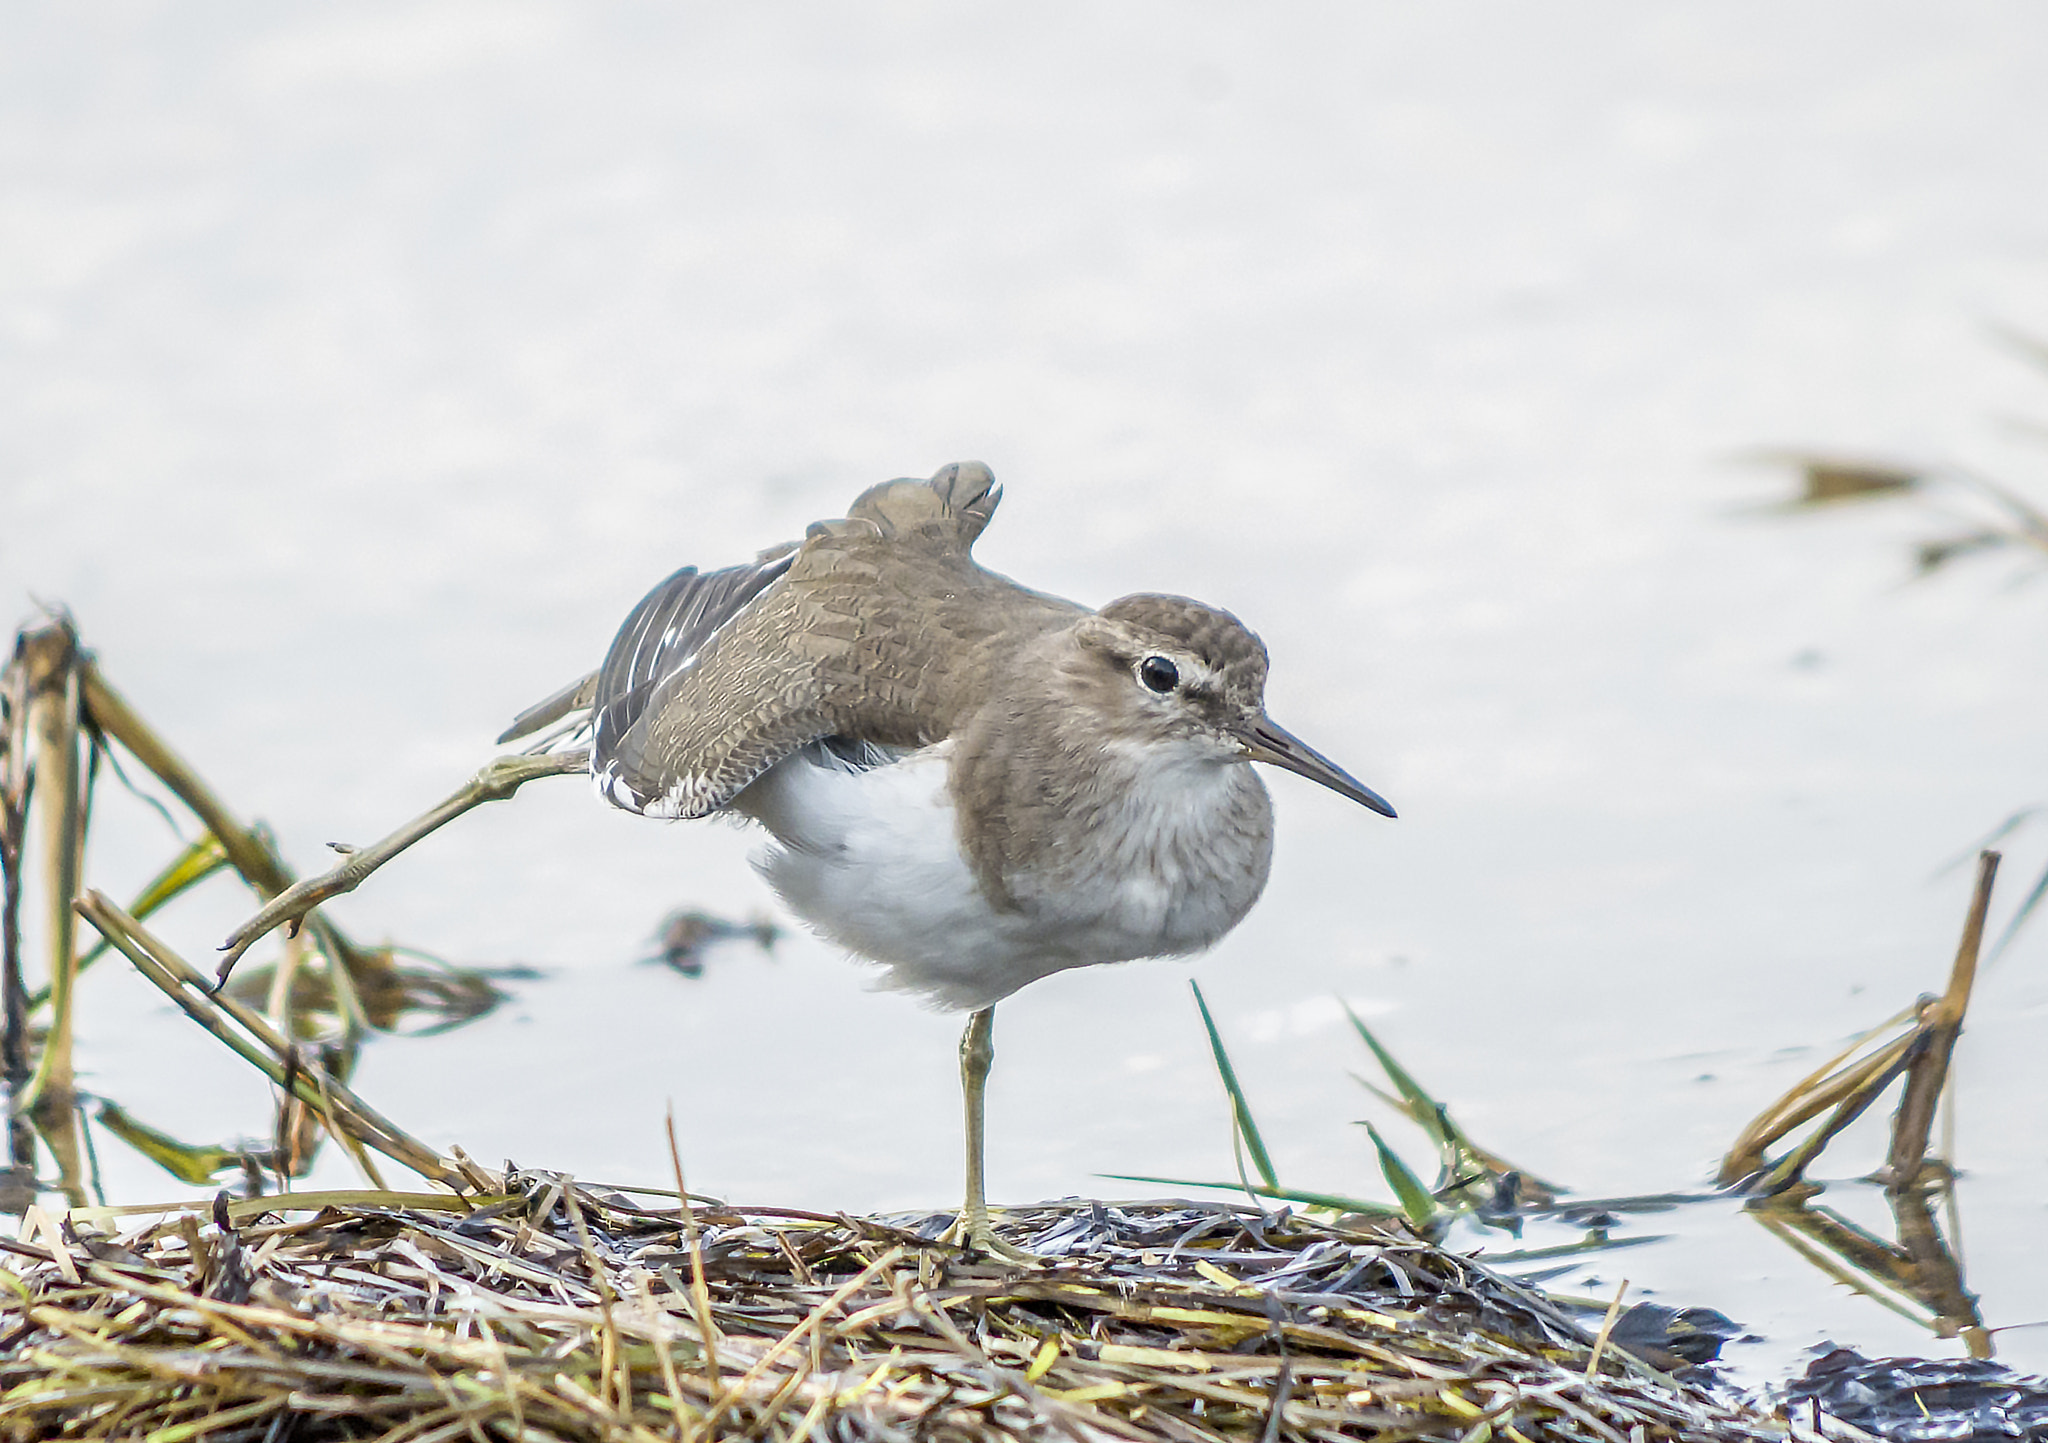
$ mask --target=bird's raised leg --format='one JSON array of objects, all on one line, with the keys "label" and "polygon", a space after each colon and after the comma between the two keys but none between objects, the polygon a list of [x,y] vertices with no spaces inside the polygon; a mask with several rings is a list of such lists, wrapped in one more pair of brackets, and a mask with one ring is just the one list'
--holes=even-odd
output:
[{"label": "bird's raised leg", "polygon": [[251,944],[280,925],[297,924],[321,902],[354,890],[369,874],[414,843],[465,812],[481,804],[510,797],[525,782],[545,776],[587,772],[590,758],[586,750],[501,757],[484,767],[461,788],[433,808],[372,845],[349,852],[344,861],[320,876],[300,881],[278,895],[230,936],[222,949],[226,955],[218,968],[218,982],[224,984],[231,969]]},{"label": "bird's raised leg", "polygon": [[945,1237],[966,1246],[1015,1262],[1033,1261],[1032,1256],[997,1237],[990,1226],[984,1188],[984,1088],[994,1060],[993,1031],[994,1006],[972,1012],[959,1045],[965,1114],[966,1191],[963,1209]]}]

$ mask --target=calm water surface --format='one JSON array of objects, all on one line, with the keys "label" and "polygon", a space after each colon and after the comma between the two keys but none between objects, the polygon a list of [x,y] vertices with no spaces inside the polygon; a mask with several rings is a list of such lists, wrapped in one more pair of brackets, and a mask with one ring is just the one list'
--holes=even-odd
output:
[{"label": "calm water surface", "polygon": [[[1009,11],[992,6],[675,13],[633,5],[437,4],[13,10],[0,24],[0,587],[70,606],[116,684],[301,866],[383,833],[477,766],[512,713],[593,665],[631,602],[677,564],[741,560],[888,477],[979,456],[1010,488],[979,555],[1031,584],[1097,604],[1132,590],[1179,590],[1235,609],[1271,645],[1273,714],[1396,802],[1398,824],[1278,775],[1279,853],[1267,899],[1213,955],[1057,977],[1002,1007],[990,1187],[998,1199],[1127,1191],[1102,1173],[1227,1174],[1228,1123],[1184,981],[1203,981],[1288,1181],[1376,1191],[1346,998],[1487,1144],[1590,1196],[1697,1186],[1741,1125],[1844,1038],[1942,981],[1966,902],[1966,873],[1939,869],[2016,808],[2046,800],[2048,590],[1999,557],[1908,585],[1908,543],[1964,523],[1884,508],[1786,521],[1753,512],[1788,483],[1743,454],[1793,441],[1971,465],[2043,496],[2048,375],[1994,337],[1994,324],[2048,335],[2042,11],[2031,5],[1625,5]],[[955,1019],[925,1011],[801,934],[767,957],[729,946],[695,982],[638,962],[668,909],[770,910],[734,828],[645,823],[556,781],[441,834],[333,910],[349,928],[467,961],[544,967],[498,1015],[446,1037],[379,1042],[358,1074],[364,1093],[434,1142],[614,1181],[663,1181],[662,1114],[673,1100],[694,1186],[750,1200],[865,1209],[945,1205],[957,1192]],[[1985,975],[1960,1059],[1958,1135],[1969,1273],[1995,1326],[2048,1320],[2047,926]],[[1718,1306],[1769,1338],[1737,1354],[1764,1373],[1824,1336],[1880,1351],[1949,1348],[1825,1282],[1731,1208],[1653,1222],[1683,1239],[1596,1261],[1559,1285]],[[85,987],[87,1084],[195,1136],[260,1132],[266,1097],[134,979],[108,966]],[[108,794],[94,877],[121,892],[163,860],[163,823]],[[203,955],[246,909],[226,888],[165,915],[170,940]],[[2017,835],[1995,924],[2048,861],[2048,826]],[[109,1188],[132,1199],[180,1189],[105,1146]],[[2048,1326],[2002,1333],[2003,1356],[2048,1368]],[[1876,1164],[1882,1139],[1860,1131],[1828,1158],[1836,1176]]]}]

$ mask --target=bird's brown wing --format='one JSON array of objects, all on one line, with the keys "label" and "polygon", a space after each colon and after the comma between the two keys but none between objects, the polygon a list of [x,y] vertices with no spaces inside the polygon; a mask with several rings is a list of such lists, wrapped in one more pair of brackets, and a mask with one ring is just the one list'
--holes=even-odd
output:
[{"label": "bird's brown wing", "polygon": [[974,564],[968,551],[1000,498],[987,467],[962,462],[925,481],[895,481],[873,488],[855,502],[846,519],[814,524],[801,546],[748,567],[672,576],[629,615],[598,676],[592,770],[604,794],[617,805],[655,817],[698,817],[717,811],[769,767],[812,741],[832,736],[907,748],[938,741],[979,691],[996,641],[1079,613],[1074,605],[1026,591]]},{"label": "bird's brown wing", "polygon": [[[592,772],[602,792],[618,806],[654,816],[696,816],[723,805],[723,769],[706,756],[687,768],[670,767],[652,744],[663,715],[694,691],[707,671],[715,678],[732,667],[717,664],[728,635],[789,571],[796,555],[788,550],[759,562],[703,573],[690,566],[670,576],[637,604],[617,634],[597,675],[591,702],[593,726]],[[760,683],[787,688],[796,678],[777,679],[763,673]]]}]

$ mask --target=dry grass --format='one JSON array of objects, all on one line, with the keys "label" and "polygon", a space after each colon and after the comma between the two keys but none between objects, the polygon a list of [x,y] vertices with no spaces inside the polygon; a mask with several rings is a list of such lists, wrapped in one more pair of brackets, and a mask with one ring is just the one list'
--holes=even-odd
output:
[{"label": "dry grass", "polygon": [[1610,1347],[1589,1374],[1590,1338],[1528,1290],[1415,1239],[1349,1231],[1223,1204],[1058,1204],[1007,1214],[1004,1235],[1046,1257],[1044,1267],[995,1265],[925,1238],[943,1219],[885,1221],[700,1203],[693,1235],[678,1216],[549,1174],[486,1175],[497,1196],[353,1194],[218,1201],[211,1210],[97,1210],[60,1223],[41,1213],[26,1242],[4,1244],[14,1263],[0,1315],[0,1431],[12,1438],[141,1437],[159,1440],[701,1439],[1292,1439],[1582,1440],[1589,1443],[1786,1438],[1790,1427],[1669,1379]]}]

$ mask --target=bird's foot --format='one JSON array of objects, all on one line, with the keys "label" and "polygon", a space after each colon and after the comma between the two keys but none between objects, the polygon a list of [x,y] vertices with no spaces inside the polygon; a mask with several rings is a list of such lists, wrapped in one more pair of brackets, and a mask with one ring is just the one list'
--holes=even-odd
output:
[{"label": "bird's foot", "polygon": [[937,1240],[942,1244],[960,1247],[971,1252],[979,1252],[1015,1264],[1036,1264],[1042,1261],[1038,1256],[1005,1241],[996,1234],[985,1210],[963,1210]]}]

